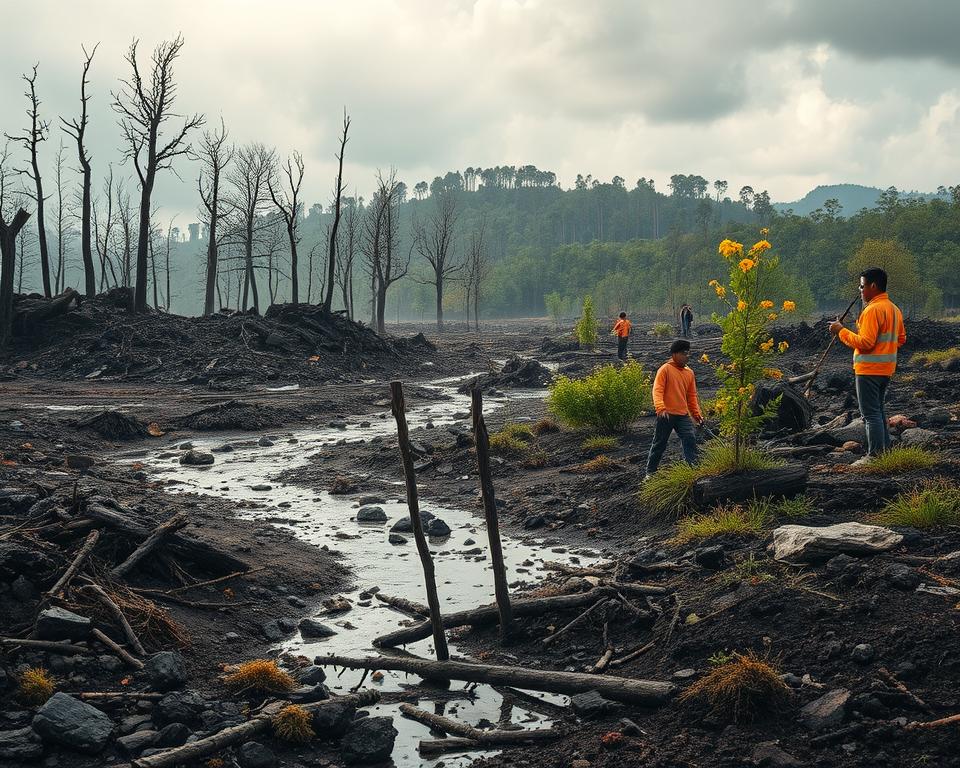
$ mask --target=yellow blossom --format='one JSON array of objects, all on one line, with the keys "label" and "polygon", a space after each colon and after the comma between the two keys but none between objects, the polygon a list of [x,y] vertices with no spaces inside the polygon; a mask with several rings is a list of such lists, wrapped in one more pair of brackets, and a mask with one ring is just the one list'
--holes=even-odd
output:
[{"label": "yellow blossom", "polygon": [[738,390],[738,394],[742,396],[746,394],[747,394],[748,390],[746,387],[740,387]]},{"label": "yellow blossom", "polygon": [[706,364],[710,363],[710,359],[709,356],[705,353],[703,353],[700,358],[700,361],[705,364]]},{"label": "yellow blossom", "polygon": [[773,348],[774,344],[773,338],[769,338],[767,341],[760,344],[760,349],[765,352],[769,352]]},{"label": "yellow blossom", "polygon": [[743,251],[743,244],[725,238],[719,245],[718,252],[725,258],[731,258],[735,256],[742,255]]},{"label": "yellow blossom", "polygon": [[750,255],[758,255],[771,248],[771,244],[766,240],[761,240],[754,244],[750,251],[749,250]]},{"label": "yellow blossom", "polygon": [[763,372],[765,377],[778,380],[783,378],[783,373],[781,370],[772,368],[765,368]]},{"label": "yellow blossom", "polygon": [[761,236],[765,236],[769,234],[769,228],[765,227],[760,229],[760,232]]},{"label": "yellow blossom", "polygon": [[716,285],[715,288],[716,295],[720,298],[725,298],[726,294],[726,288],[721,285]]},{"label": "yellow blossom", "polygon": [[760,307],[764,309],[769,309],[773,307],[774,305],[772,301],[768,300],[764,300],[760,302]]},{"label": "yellow blossom", "polygon": [[747,272],[755,266],[756,262],[749,258],[745,258],[740,261],[738,265],[740,269],[743,273]]},{"label": "yellow blossom", "polygon": [[773,321],[777,320],[778,316],[777,313],[769,313],[768,315],[768,319],[769,321]]},{"label": "yellow blossom", "polygon": [[742,311],[746,310],[747,306],[748,306],[746,302],[744,300],[740,299],[738,302],[737,306],[737,310],[742,312]]},{"label": "yellow blossom", "polygon": [[719,284],[718,280],[714,279],[715,280],[711,280],[708,284],[709,287],[714,287],[718,285],[720,285]]},{"label": "yellow blossom", "polygon": [[789,345],[787,341],[781,341],[778,346],[778,350],[781,354],[782,353],[786,352],[789,347]]},{"label": "yellow blossom", "polygon": [[795,311],[796,307],[795,302],[787,300],[783,302],[783,311]]}]

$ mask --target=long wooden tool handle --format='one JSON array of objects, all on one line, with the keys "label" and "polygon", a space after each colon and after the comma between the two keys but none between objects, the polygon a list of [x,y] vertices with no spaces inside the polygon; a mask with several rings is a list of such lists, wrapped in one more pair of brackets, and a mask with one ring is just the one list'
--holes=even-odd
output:
[{"label": "long wooden tool handle", "polygon": [[[804,391],[804,396],[809,398],[812,388],[813,382],[816,378],[827,356],[838,338],[835,334],[830,340],[828,344],[811,373]],[[839,323],[843,321],[860,298],[859,294],[853,299],[844,312],[838,319]]]}]

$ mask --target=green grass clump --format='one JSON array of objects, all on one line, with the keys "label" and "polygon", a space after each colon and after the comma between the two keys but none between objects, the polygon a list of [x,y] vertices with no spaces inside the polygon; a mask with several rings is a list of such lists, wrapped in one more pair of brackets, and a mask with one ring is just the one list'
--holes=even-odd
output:
[{"label": "green grass clump", "polygon": [[744,536],[755,536],[762,533],[769,519],[761,505],[724,504],[707,513],[682,519],[678,522],[677,533],[673,539],[674,543],[683,544],[696,540],[706,539],[719,534],[732,534]]},{"label": "green grass clump", "polygon": [[585,453],[595,454],[609,452],[617,449],[618,445],[616,438],[609,436],[593,436],[584,440],[581,444],[581,450]]},{"label": "green grass clump", "polygon": [[932,350],[916,352],[911,358],[911,364],[916,365],[923,365],[928,367],[937,364],[941,364],[946,365],[956,360],[960,359],[960,347],[953,347],[943,350]]},{"label": "green grass clump", "polygon": [[671,324],[664,322],[659,322],[654,324],[653,329],[655,335],[660,338],[671,338],[674,334],[674,330]]},{"label": "green grass clump", "polygon": [[529,447],[525,456],[523,457],[522,464],[525,468],[534,469],[545,467],[549,461],[549,456],[546,451],[538,447]]},{"label": "green grass clump", "polygon": [[565,376],[557,376],[551,385],[547,403],[550,412],[562,423],[575,428],[592,428],[604,433],[624,432],[629,425],[652,407],[651,379],[649,374],[636,361],[630,361],[621,366],[607,365],[599,367],[583,379],[574,380]]},{"label": "green grass clump", "polygon": [[774,575],[766,570],[770,563],[769,561],[754,559],[752,551],[748,556],[738,562],[730,568],[718,575],[718,582],[726,587],[739,582],[746,581],[753,583],[765,582],[775,579]]},{"label": "green grass clump", "polygon": [[515,456],[524,454],[528,451],[530,444],[534,439],[534,434],[531,428],[527,425],[512,423],[508,423],[500,430],[489,436],[489,445],[491,452]]},{"label": "green grass clump", "polygon": [[[733,445],[718,440],[707,445],[701,456],[700,463],[693,466],[678,462],[661,469],[645,482],[639,493],[639,502],[656,517],[664,518],[678,515],[687,509],[691,489],[696,481],[702,477],[715,476],[734,471],[737,467]],[[784,463],[755,448],[745,447],[741,450],[740,467],[743,471],[769,469],[780,466]]]},{"label": "green grass clump", "polygon": [[942,478],[938,478],[927,482],[909,491],[899,495],[891,501],[880,511],[871,517],[871,522],[886,526],[898,526],[924,529],[950,525],[960,525],[960,487]]},{"label": "green grass clump", "polygon": [[936,453],[917,446],[898,446],[875,456],[868,464],[858,467],[860,471],[872,474],[882,474],[886,475],[899,474],[913,471],[930,469],[939,463],[939,458]]}]

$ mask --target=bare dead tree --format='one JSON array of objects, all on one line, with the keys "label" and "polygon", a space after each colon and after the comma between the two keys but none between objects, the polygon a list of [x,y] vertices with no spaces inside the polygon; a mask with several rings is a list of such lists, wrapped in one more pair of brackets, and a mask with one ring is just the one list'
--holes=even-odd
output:
[{"label": "bare dead tree", "polygon": [[29,236],[30,231],[24,227],[19,233],[17,240],[17,268],[16,293],[24,293],[24,280],[26,272],[34,267],[36,263],[36,253],[33,248],[34,243]]},{"label": "bare dead tree", "polygon": [[169,313],[172,299],[171,290],[170,267],[170,258],[172,243],[172,236],[173,224],[175,217],[169,220],[165,244],[164,259],[165,281],[166,290],[164,300],[164,310]]},{"label": "bare dead tree", "polygon": [[[308,255],[308,272],[307,295],[306,299],[308,304],[310,304],[312,295],[314,271],[315,267],[314,266],[316,254],[319,249],[324,243],[319,241],[310,248]],[[322,293],[322,288],[320,292]]]},{"label": "bare dead tree", "polygon": [[205,131],[202,137],[198,157],[203,167],[197,183],[208,224],[208,233],[204,309],[204,315],[214,314],[214,287],[218,286],[217,275],[218,266],[219,228],[220,221],[227,213],[221,206],[221,182],[224,171],[233,158],[234,148],[227,143],[228,133],[221,117],[219,131]]},{"label": "bare dead tree", "polygon": [[426,221],[414,220],[415,243],[418,253],[428,262],[433,276],[425,282],[435,287],[436,299],[436,318],[438,332],[443,330],[443,300],[445,281],[463,269],[463,264],[456,262],[454,257],[455,229],[458,216],[458,202],[454,192],[447,191],[435,196],[436,201],[434,210]]},{"label": "bare dead tree", "polygon": [[233,210],[231,225],[233,235],[244,247],[245,268],[241,309],[245,310],[251,290],[255,313],[260,313],[260,307],[253,254],[263,230],[269,223],[263,215],[268,204],[268,183],[275,161],[274,150],[269,150],[261,143],[250,143],[238,150],[229,176],[230,186],[230,204]]},{"label": "bare dead tree", "polygon": [[89,53],[83,48],[85,59],[82,72],[81,85],[81,118],[69,121],[61,117],[62,129],[76,141],[79,162],[82,176],[81,195],[81,250],[85,283],[85,292],[88,298],[93,298],[96,293],[96,279],[94,267],[92,242],[92,200],[91,191],[92,181],[91,158],[87,152],[84,141],[88,120],[88,104],[89,98],[87,91],[89,69],[99,44],[98,42]]},{"label": "bare dead tree", "polygon": [[133,311],[138,313],[146,310],[147,261],[150,236],[150,205],[157,172],[171,167],[175,158],[190,153],[190,145],[186,141],[188,132],[203,125],[203,116],[196,114],[187,119],[169,141],[162,143],[160,136],[164,123],[177,115],[173,111],[177,90],[174,78],[174,63],[185,43],[179,34],[174,40],[161,42],[154,50],[149,80],[144,82],[137,59],[138,40],[134,39],[125,57],[132,70],[130,78],[122,81],[120,92],[114,94],[114,108],[120,116],[120,124],[124,134],[126,146],[124,155],[132,161],[141,185],[140,215]]},{"label": "bare dead tree", "polygon": [[382,246],[381,257],[377,263],[377,301],[376,328],[378,334],[385,334],[385,317],[386,297],[389,287],[407,274],[412,254],[412,243],[404,258],[400,251],[399,209],[401,204],[401,188],[396,179],[395,171],[391,169],[389,176],[385,179],[378,173],[378,196],[382,199],[383,223],[381,229]]},{"label": "bare dead tree", "polygon": [[133,283],[133,266],[134,210],[131,204],[130,195],[125,186],[124,179],[120,178],[116,181],[115,196],[120,227],[118,233],[122,240],[116,249],[120,255],[121,286],[130,287]]},{"label": "bare dead tree", "polygon": [[384,240],[382,232],[385,220],[385,199],[377,189],[365,211],[362,227],[360,249],[362,254],[365,271],[370,281],[370,327],[376,327],[379,294],[378,285],[378,276],[382,270],[381,263]]},{"label": "bare dead tree", "polygon": [[340,150],[336,157],[338,161],[338,172],[334,192],[334,218],[330,233],[325,294],[322,309],[327,312],[331,311],[335,282],[335,276],[337,256],[337,234],[341,216],[341,202],[344,188],[343,181],[343,162],[350,124],[350,119],[344,109],[343,127],[340,144]]},{"label": "bare dead tree", "polygon": [[345,198],[346,214],[343,222],[344,226],[340,231],[340,242],[337,249],[337,267],[335,279],[341,291],[342,302],[349,318],[354,319],[354,304],[353,277],[355,258],[359,249],[361,212],[358,203],[358,197]]},{"label": "bare dead tree", "polygon": [[64,169],[65,165],[64,146],[61,140],[55,160],[55,175],[57,206],[55,214],[56,221],[57,243],[56,261],[54,272],[54,283],[55,293],[59,294],[65,287],[65,258],[67,246],[71,238],[71,229],[69,222],[71,215],[69,207],[65,204],[64,183]]},{"label": "bare dead tree", "polygon": [[282,248],[282,243],[284,236],[285,222],[279,214],[266,216],[269,222],[264,229],[261,246],[260,259],[267,261],[268,283],[268,290],[271,304],[276,303],[281,280],[285,275],[279,264],[278,254]]},{"label": "bare dead tree", "polygon": [[104,291],[108,287],[107,270],[109,268],[114,285],[119,285],[113,263],[110,257],[110,249],[114,241],[115,214],[114,207],[114,177],[112,163],[108,168],[108,175],[104,182],[103,193],[106,198],[106,203],[99,198],[92,207],[92,222],[94,241],[100,265],[100,290]]},{"label": "bare dead tree", "polygon": [[[487,224],[485,215],[481,215],[480,219],[471,234],[467,247],[467,264],[466,271],[469,277],[468,297],[472,298],[475,330],[479,330],[479,308],[480,300],[490,274],[491,266],[487,255],[485,237]],[[468,299],[467,325],[469,330],[469,312],[470,308]]]},{"label": "bare dead tree", "polygon": [[[278,171],[284,178],[277,185],[272,178],[267,181],[271,199],[282,217],[285,224],[290,250],[291,303],[299,304],[298,262],[297,245],[300,239],[298,229],[302,203],[299,196],[304,174],[304,164],[302,156],[299,152],[294,151],[292,158],[288,157],[285,164]],[[280,184],[286,184],[278,196],[276,189]]]},{"label": "bare dead tree", "polygon": [[0,153],[0,349],[4,349],[8,346],[12,333],[13,303],[13,292],[16,261],[16,253],[17,237],[29,219],[30,213],[13,201],[13,196],[10,192],[9,183],[11,176],[8,148],[4,146]]},{"label": "bare dead tree", "polygon": [[21,77],[29,85],[25,95],[30,103],[26,113],[30,124],[22,133],[15,135],[7,134],[7,138],[23,145],[30,155],[30,169],[22,172],[32,180],[35,190],[34,200],[36,208],[36,216],[40,254],[40,262],[44,296],[48,297],[52,296],[49,255],[45,228],[43,188],[38,159],[38,146],[48,139],[50,122],[42,120],[39,115],[40,101],[36,93],[36,84],[38,65],[34,65],[31,74],[25,74]]}]

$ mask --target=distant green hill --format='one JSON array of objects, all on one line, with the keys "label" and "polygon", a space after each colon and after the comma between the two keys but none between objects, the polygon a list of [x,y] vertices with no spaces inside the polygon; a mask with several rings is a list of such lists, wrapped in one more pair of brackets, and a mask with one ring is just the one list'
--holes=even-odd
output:
[{"label": "distant green hill", "polygon": [[[842,206],[841,216],[848,217],[864,208],[871,209],[877,207],[877,201],[884,190],[879,188],[853,184],[818,185],[801,199],[793,202],[775,203],[773,207],[781,213],[789,209],[798,215],[808,215],[815,210],[822,207],[826,200],[833,198],[838,200]],[[937,196],[936,193],[906,192],[900,191],[900,199],[911,199],[920,198],[931,199]]]}]

